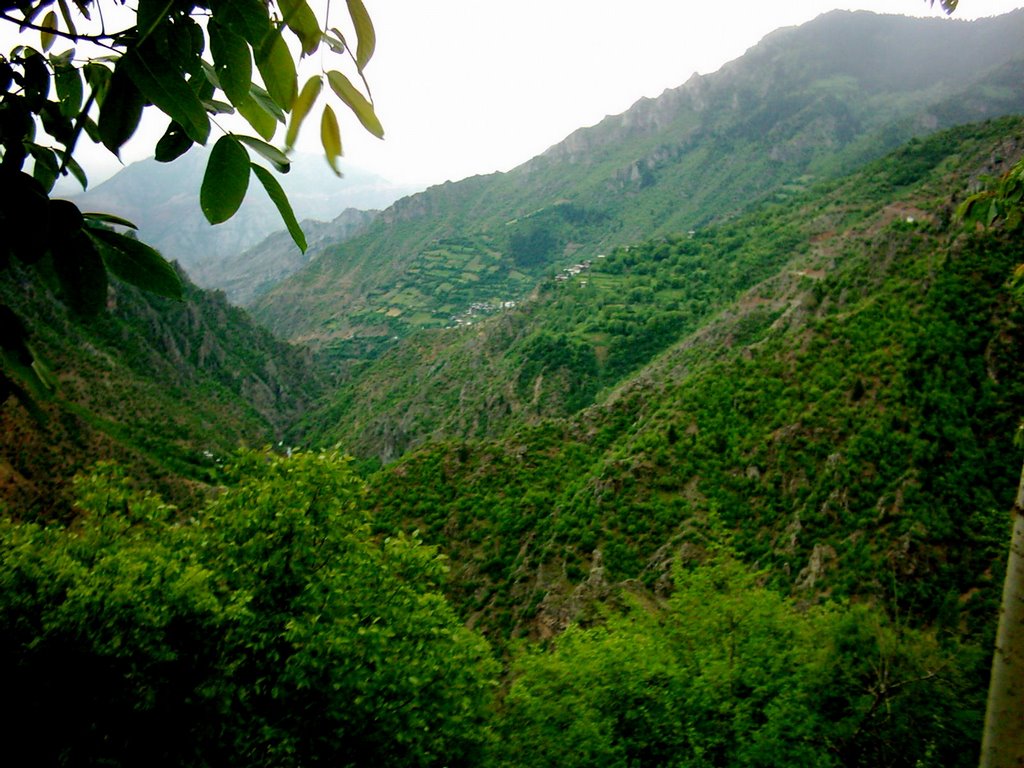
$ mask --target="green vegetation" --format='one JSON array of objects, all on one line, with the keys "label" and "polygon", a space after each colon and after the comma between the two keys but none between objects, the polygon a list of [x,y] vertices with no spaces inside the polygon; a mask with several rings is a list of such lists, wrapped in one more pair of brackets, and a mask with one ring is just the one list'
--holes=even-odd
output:
[{"label": "green vegetation", "polygon": [[[369,478],[381,530],[417,526],[451,556],[460,577],[449,589],[454,602],[497,640],[588,617],[595,596],[587,591],[598,555],[609,587],[665,589],[666,570],[676,554],[701,536],[711,513],[733,531],[738,555],[761,565],[783,593],[878,600],[912,623],[975,636],[988,628],[1005,531],[1004,512],[1011,504],[1021,461],[1010,440],[1024,405],[1024,386],[1018,364],[1023,312],[1005,282],[1020,253],[999,233],[951,236],[940,220],[948,199],[934,192],[972,174],[972,162],[988,159],[992,139],[1021,141],[1018,120],[959,130],[915,145],[814,200],[774,214],[776,225],[790,215],[805,221],[808,247],[699,328],[603,396],[595,406],[562,418],[507,417],[493,437],[451,439],[464,424],[477,430],[495,410],[486,396],[477,414],[460,409],[461,422],[447,422],[450,440],[425,445]],[[582,353],[586,335],[558,334],[591,322],[561,311],[565,326],[539,324],[533,366],[570,365],[578,387],[595,364]],[[930,157],[934,170],[902,188],[891,183],[901,158]],[[633,249],[626,255],[664,252],[684,257],[694,246],[685,238]],[[787,230],[766,224],[729,255],[775,253],[755,236]],[[581,288],[554,288],[552,306],[572,307]],[[490,342],[524,350],[499,319]],[[447,372],[462,356],[442,361],[431,354],[432,370]],[[429,417],[407,397],[405,416]],[[730,243],[728,225],[706,239]]]},{"label": "green vegetation", "polygon": [[283,344],[252,324],[242,311],[228,305],[222,294],[206,293],[183,280],[183,301],[169,300],[112,280],[105,312],[86,320],[65,308],[35,271],[10,269],[10,279],[0,281],[0,301],[14,308],[34,328],[33,347],[53,366],[57,391],[39,394],[33,414],[9,399],[0,412],[0,467],[5,497],[19,517],[50,519],[68,514],[70,477],[102,458],[117,459],[175,503],[192,504],[214,478],[217,464],[242,444],[254,446],[278,441],[285,426],[319,397],[326,383],[307,354]]},{"label": "green vegetation", "polygon": [[[953,207],[948,201],[953,189],[970,184],[968,168],[987,161],[993,143],[1016,127],[1002,121],[983,128],[958,129],[906,145],[894,155],[841,182],[824,185],[720,225],[612,250],[542,283],[533,299],[468,328],[421,333],[358,371],[331,397],[331,404],[310,414],[293,434],[296,440],[327,444],[339,442],[358,455],[388,460],[425,440],[452,437],[499,438],[511,426],[545,417],[566,416],[605,398],[627,379],[674,345],[694,336],[712,320],[736,318],[727,335],[729,345],[747,346],[784,313],[794,313],[783,293],[800,294],[806,305],[797,314],[818,313],[837,269],[859,271],[863,279],[879,269],[867,255],[885,246],[870,231],[891,226],[893,242],[914,242],[923,256],[926,249],[942,249]],[[847,254],[858,266],[845,266]]]},{"label": "green vegetation", "polygon": [[654,765],[665,766],[858,766],[973,765],[978,719],[978,693],[969,682],[979,655],[933,634],[893,625],[881,611],[865,606],[831,606],[805,609],[767,589],[729,555],[718,553],[705,562],[675,569],[675,591],[664,607],[654,613],[640,608],[588,630],[574,626],[558,637],[552,649],[536,650],[518,659],[500,720],[503,765],[532,766]]},{"label": "green vegetation", "polygon": [[484,740],[484,723],[495,667],[483,642],[462,627],[438,590],[446,568],[435,550],[410,537],[371,538],[358,480],[336,454],[296,455],[288,460],[254,452],[239,456],[226,471],[227,491],[186,517],[148,493],[135,492],[115,468],[101,465],[78,481],[79,516],[71,527],[0,523],[0,627],[6,755],[17,765],[211,765],[294,766],[315,764],[409,766],[474,765]]},{"label": "green vegetation", "polygon": [[[953,215],[986,174],[1004,173],[1024,152],[1024,120],[1009,117],[923,137],[839,180],[820,180],[911,132],[909,115],[926,102],[937,124],[956,117],[935,99],[966,81],[903,100],[878,63],[824,19],[813,25],[832,54],[827,67],[785,35],[771,38],[727,79],[693,82],[665,100],[643,105],[636,135],[614,121],[574,138],[576,177],[561,173],[566,144],[507,177],[471,179],[401,201],[361,236],[313,261],[274,301],[318,284],[316,299],[274,309],[306,321],[344,384],[334,390],[310,354],[280,344],[223,301],[182,282],[183,302],[142,293],[116,279],[89,294],[107,310],[88,317],[58,275],[11,260],[0,277],[2,304],[33,326],[40,359],[50,359],[61,386],[31,413],[10,397],[3,403],[0,538],[0,672],[7,753],[17,765],[375,765],[954,766],[975,763],[1010,507],[1022,458],[1010,439],[1024,409],[1024,305],[1007,278],[1022,259],[1010,227],[964,228]],[[907,85],[927,83],[929,41],[899,50]],[[330,311],[339,262],[348,260],[352,303]],[[389,282],[367,265],[384,251],[403,278]],[[848,18],[860,36],[878,28],[871,17]],[[236,444],[273,441],[280,450],[235,451]],[[224,144],[217,163],[238,164],[237,146]],[[981,25],[993,51],[1005,31]],[[753,74],[789,67],[795,80]]]},{"label": "green vegetation", "polygon": [[[401,345],[354,379],[375,393],[380,412],[352,410],[351,435],[379,427],[395,453],[434,437],[360,480],[336,454],[244,453],[223,470],[217,462],[238,435],[269,434],[303,412],[321,386],[299,355],[255,331],[220,298],[193,291],[184,305],[117,285],[108,312],[84,324],[52,301],[37,321],[47,357],[70,360],[60,399],[44,404],[56,428],[76,431],[78,481],[61,515],[19,503],[0,529],[0,631],[15,752],[48,764],[295,765],[321,762],[432,765],[662,764],[673,765],[969,765],[976,753],[1008,509],[1021,461],[1010,440],[1024,405],[1020,360],[1024,310],[1006,279],[1021,254],[1002,230],[960,231],[949,214],[997,149],[1006,165],[1024,148],[1022,121],[1007,118],[919,140],[843,181],[786,197],[732,222],[613,250],[562,280],[548,278],[531,301],[464,328],[422,333],[426,346]],[[178,508],[132,486],[111,464],[90,465],[97,452],[128,462],[145,487],[171,490]],[[451,391],[438,402],[459,420],[438,420],[426,409],[432,386]],[[10,466],[34,466],[39,449],[8,453]],[[11,435],[32,435],[31,420],[4,418]],[[143,375],[161,365],[168,380],[158,388]],[[196,437],[219,440],[206,458]],[[453,237],[443,248],[473,250]],[[395,405],[407,421],[388,423]]]},{"label": "green vegetation", "polygon": [[655,606],[638,605],[587,629],[570,627],[547,651],[539,647],[517,654],[508,691],[499,695],[493,685],[497,668],[481,638],[463,627],[439,591],[447,569],[436,550],[411,537],[373,537],[358,481],[337,455],[245,453],[226,468],[224,494],[185,517],[152,494],[135,490],[117,467],[103,464],[77,480],[78,518],[70,527],[4,522],[0,529],[0,647],[5,685],[2,714],[9,728],[6,752],[15,762],[48,765],[300,765],[319,764],[540,766],[646,764],[684,766],[739,765],[969,765],[978,726],[977,688],[970,683],[979,654],[949,637],[894,624],[878,609],[836,603],[808,609],[778,595],[726,551],[713,546],[707,561],[675,566],[673,597]]},{"label": "green vegetation", "polygon": [[[371,101],[338,69],[312,76],[299,91],[295,56],[285,40],[294,36],[303,56],[316,52],[322,44],[338,55],[349,50],[341,31],[320,23],[305,0],[269,3],[255,1],[144,3],[110,31],[104,18],[105,0],[78,0],[73,7],[63,0],[24,0],[0,8],[0,23],[17,27],[22,36],[9,54],[0,56],[0,227],[6,236],[0,251],[0,270],[37,270],[58,288],[63,303],[81,317],[93,317],[105,307],[109,275],[155,294],[180,300],[184,289],[176,271],[157,251],[116,228],[135,230],[135,224],[107,213],[83,213],[75,203],[51,197],[57,178],[70,175],[85,189],[89,182],[74,153],[83,134],[116,156],[136,131],[146,109],[170,119],[165,132],[154,148],[157,161],[170,162],[211,139],[211,124],[221,132],[210,154],[200,192],[201,210],[211,225],[224,222],[236,213],[246,195],[251,175],[260,181],[296,245],[305,252],[306,240],[282,188],[271,172],[250,160],[250,151],[284,174],[291,164],[285,152],[268,143],[290,117],[284,147],[291,150],[303,121],[319,97],[324,77],[337,97],[375,137],[384,137]],[[55,389],[46,359],[38,355],[25,318],[5,302],[0,308],[5,331],[0,336],[0,398],[17,397],[28,408],[35,408],[34,399]],[[347,8],[357,47],[350,55],[355,72],[366,87],[364,70],[375,50],[375,32],[362,0],[348,0]],[[325,104],[321,132],[326,158],[336,173],[341,149],[334,109]],[[259,137],[223,132],[211,116],[237,113]],[[77,52],[75,46],[98,46],[101,54]]]}]

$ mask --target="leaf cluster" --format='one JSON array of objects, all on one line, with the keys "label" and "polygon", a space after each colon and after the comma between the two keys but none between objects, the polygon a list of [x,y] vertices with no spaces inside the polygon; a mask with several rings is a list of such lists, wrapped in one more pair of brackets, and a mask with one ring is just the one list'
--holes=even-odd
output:
[{"label": "leaf cluster", "polygon": [[[130,24],[114,31],[106,28],[103,0],[81,0],[72,6],[62,0],[23,0],[1,10],[0,22],[18,25],[23,35],[38,34],[39,45],[20,44],[0,60],[0,224],[6,239],[0,250],[0,269],[13,259],[45,269],[59,285],[64,302],[82,315],[95,315],[107,302],[107,273],[144,289],[179,299],[183,290],[175,272],[156,251],[115,229],[134,226],[114,217],[80,211],[74,203],[49,198],[58,176],[71,174],[85,187],[88,181],[74,154],[83,135],[117,155],[136,130],[147,108],[164,114],[170,121],[155,149],[158,161],[171,162],[196,144],[207,144],[220,114],[239,114],[256,135],[224,133],[213,146],[200,193],[201,210],[212,224],[226,221],[239,209],[252,175],[264,186],[297,245],[304,251],[307,244],[283,189],[268,169],[250,160],[250,151],[284,173],[290,168],[288,155],[303,121],[319,95],[319,74],[298,90],[295,58],[288,41],[294,39],[306,57],[323,45],[340,54],[350,50],[341,31],[322,28],[306,0],[287,0],[269,5],[258,0],[185,2],[141,1]],[[26,387],[38,394],[52,389],[52,381],[41,371],[46,365],[33,354],[23,322],[12,326],[1,341],[5,367],[0,377],[3,395],[18,394],[29,405]],[[342,71],[326,72],[332,91],[375,136],[384,137],[371,102]],[[347,7],[357,37],[352,62],[359,79],[374,53],[375,34],[362,0],[348,0]],[[336,124],[324,147],[335,171],[341,150]],[[269,144],[290,115],[284,150]]]}]

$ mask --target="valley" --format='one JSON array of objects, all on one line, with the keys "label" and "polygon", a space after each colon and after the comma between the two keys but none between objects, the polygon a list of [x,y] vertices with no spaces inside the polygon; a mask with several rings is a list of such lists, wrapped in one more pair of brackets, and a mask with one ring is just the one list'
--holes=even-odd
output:
[{"label": "valley", "polygon": [[1024,300],[1012,274],[1024,261],[1019,221],[993,213],[982,227],[958,215],[961,203],[1006,175],[1024,156],[1023,12],[961,24],[839,11],[770,35],[741,58],[570,136],[512,171],[445,183],[368,210],[345,209],[305,226],[310,249],[301,256],[283,231],[210,262],[180,265],[183,299],[162,298],[111,278],[103,311],[89,317],[74,309],[47,268],[10,261],[0,278],[0,303],[21,320],[57,384],[51,392],[11,385],[0,411],[0,654],[10,686],[0,713],[16,734],[11,753],[24,764],[314,765],[976,766],[1021,450],[1015,442],[1024,412]]}]

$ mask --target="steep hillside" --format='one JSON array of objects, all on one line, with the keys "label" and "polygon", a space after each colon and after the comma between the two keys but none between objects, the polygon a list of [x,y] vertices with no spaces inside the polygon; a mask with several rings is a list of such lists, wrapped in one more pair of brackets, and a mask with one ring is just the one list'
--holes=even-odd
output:
[{"label": "steep hillside", "polygon": [[71,475],[100,459],[116,458],[147,484],[161,489],[172,499],[181,503],[209,479],[217,462],[241,444],[258,445],[276,441],[282,430],[296,419],[321,392],[323,383],[308,354],[278,341],[225,301],[223,294],[205,292],[186,282],[186,300],[178,302],[146,294],[118,282],[110,288],[107,311],[90,320],[71,315],[34,273],[15,273],[9,268],[7,279],[0,283],[0,302],[12,307],[30,327],[33,346],[48,361],[60,384],[52,399],[38,401],[43,417],[34,417],[12,397],[2,405],[0,452],[0,500],[20,515],[55,515],[63,511]]},{"label": "steep hillside", "polygon": [[[396,346],[343,384],[328,405],[311,413],[295,436],[316,442],[342,441],[358,454],[386,462],[424,441],[454,437],[499,437],[509,426],[554,416],[567,416],[601,399],[659,353],[698,330],[708,319],[795,257],[810,252],[819,235],[807,231],[809,211],[822,196],[835,195],[834,184],[805,193],[780,194],[753,213],[708,228],[617,249],[573,267],[541,283],[529,300],[485,318],[467,318],[455,328],[421,331]],[[1016,125],[1012,120],[982,129],[970,127],[921,143],[913,143],[841,185],[851,220],[882,210],[896,198],[917,193],[920,177],[964,145],[985,153],[988,143]],[[937,213],[946,221],[951,211],[948,204]],[[940,184],[963,183],[943,175]]]},{"label": "steep hillside", "polygon": [[324,347],[337,359],[366,359],[416,328],[449,326],[469,311],[521,299],[543,275],[657,233],[684,232],[730,216],[779,191],[803,190],[817,179],[833,177],[936,128],[1024,110],[1018,83],[1024,66],[1016,57],[1024,23],[1024,11],[967,24],[835,11],[799,28],[780,30],[714,75],[692,77],[686,84],[576,133],[543,155],[510,172],[441,185],[395,203],[361,236],[334,248],[255,303],[256,316],[279,335]]},{"label": "steep hillside", "polygon": [[[738,221],[687,237],[659,240],[611,254],[600,271],[547,287],[519,319],[497,320],[453,340],[449,357],[433,346],[403,385],[435,375],[440,381],[395,393],[412,411],[411,426],[432,425],[419,434],[486,435],[430,443],[379,471],[372,479],[379,527],[419,527],[427,540],[440,543],[453,560],[452,595],[466,615],[497,636],[555,633],[622,591],[658,594],[670,585],[670,562],[698,558],[707,541],[726,537],[747,560],[767,569],[772,584],[806,601],[828,596],[876,600],[904,619],[976,634],[988,629],[1022,455],[1010,443],[1024,406],[1024,308],[1008,294],[1007,277],[1024,256],[1020,243],[994,232],[966,233],[949,220],[952,207],[982,175],[1002,172],[1024,152],[1024,121],[1007,119],[958,129],[912,144],[848,179],[785,204],[770,204]],[[503,421],[494,401],[516,391],[520,404],[551,400],[550,413],[569,413],[598,391],[598,403],[561,419],[524,409]],[[637,369],[628,376],[612,364],[620,325],[640,321],[621,340],[633,339]],[[446,370],[479,350],[480,367]],[[497,413],[500,427],[489,433],[486,420]],[[376,430],[385,433],[388,415],[379,415]],[[353,418],[350,435],[367,429]]]}]

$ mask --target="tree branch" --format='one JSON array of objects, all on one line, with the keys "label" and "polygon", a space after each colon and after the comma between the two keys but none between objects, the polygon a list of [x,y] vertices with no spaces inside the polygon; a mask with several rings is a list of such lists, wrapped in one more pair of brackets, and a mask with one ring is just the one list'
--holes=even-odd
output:
[{"label": "tree branch", "polygon": [[45,32],[49,34],[76,42],[85,41],[91,42],[116,50],[108,41],[117,41],[134,28],[130,28],[111,34],[87,34],[66,32],[53,28],[18,19],[4,12],[0,12],[0,20],[19,25],[19,28],[26,28],[41,32]]}]

